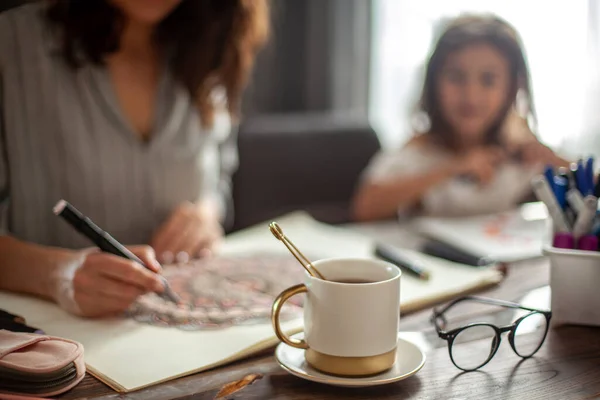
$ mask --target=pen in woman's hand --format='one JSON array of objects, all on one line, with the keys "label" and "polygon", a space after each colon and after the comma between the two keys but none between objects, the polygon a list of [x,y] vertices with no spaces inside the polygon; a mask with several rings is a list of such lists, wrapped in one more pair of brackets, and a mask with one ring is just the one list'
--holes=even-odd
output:
[{"label": "pen in woman's hand", "polygon": [[[53,209],[55,215],[60,216],[71,225],[80,233],[92,241],[102,251],[134,261],[145,267],[146,269],[153,270],[143,262],[143,261],[115,239],[92,222],[89,218],[85,216],[65,200],[60,200]],[[171,301],[176,304],[180,304],[181,300],[172,289],[164,277],[158,276],[162,282],[165,290],[159,295],[167,300]]]}]

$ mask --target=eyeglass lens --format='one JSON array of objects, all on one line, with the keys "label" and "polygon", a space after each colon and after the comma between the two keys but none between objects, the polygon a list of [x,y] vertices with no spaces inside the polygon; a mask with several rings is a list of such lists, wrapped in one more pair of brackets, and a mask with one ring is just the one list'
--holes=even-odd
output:
[{"label": "eyeglass lens", "polygon": [[[485,364],[490,358],[494,352],[498,344],[496,331],[491,326],[485,325],[473,325],[459,332],[455,337],[452,343],[451,350],[452,359],[455,365],[460,368],[466,370],[476,369]],[[471,346],[462,345],[470,342],[474,340],[479,340],[485,344],[484,350],[473,351]]]},{"label": "eyeglass lens", "polygon": [[519,322],[516,328],[514,338],[514,349],[519,356],[524,357],[528,357],[535,353],[539,348],[544,340],[547,329],[547,320],[545,315],[536,312],[528,316]]}]

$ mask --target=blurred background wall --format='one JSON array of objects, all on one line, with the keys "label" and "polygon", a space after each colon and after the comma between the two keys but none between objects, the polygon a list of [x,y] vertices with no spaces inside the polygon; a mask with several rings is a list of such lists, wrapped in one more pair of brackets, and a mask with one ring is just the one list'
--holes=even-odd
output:
[{"label": "blurred background wall", "polygon": [[[272,0],[272,40],[260,55],[243,103],[243,122],[239,131],[240,168],[234,179],[236,229],[291,210],[304,209],[327,222],[342,222],[348,219],[348,203],[362,170],[380,146],[393,147],[401,145],[412,136],[411,115],[420,89],[422,68],[441,21],[466,12],[495,13],[512,23],[521,34],[529,61],[539,124],[538,134],[543,141],[570,158],[600,154],[600,64],[600,4],[594,0]],[[36,0],[0,0],[0,11],[27,2]]]}]

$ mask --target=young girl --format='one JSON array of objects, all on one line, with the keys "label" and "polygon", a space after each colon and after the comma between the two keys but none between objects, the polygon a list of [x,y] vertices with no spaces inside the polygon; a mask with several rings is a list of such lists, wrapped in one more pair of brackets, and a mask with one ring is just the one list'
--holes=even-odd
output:
[{"label": "young girl", "polygon": [[428,62],[419,110],[428,117],[429,126],[426,131],[417,135],[401,149],[376,155],[367,169],[353,200],[353,210],[356,220],[371,220],[391,217],[400,212],[420,211],[430,215],[465,215],[506,210],[527,199],[530,194],[530,179],[547,165],[567,166],[568,162],[538,141],[529,128],[527,121],[533,119],[534,115],[526,60],[516,31],[506,22],[496,17],[486,16],[465,16],[453,20],[440,37]]}]

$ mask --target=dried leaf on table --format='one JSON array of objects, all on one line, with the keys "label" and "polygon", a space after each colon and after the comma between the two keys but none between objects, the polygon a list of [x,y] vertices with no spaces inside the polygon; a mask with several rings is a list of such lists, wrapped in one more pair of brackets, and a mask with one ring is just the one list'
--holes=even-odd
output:
[{"label": "dried leaf on table", "polygon": [[223,386],[220,391],[216,395],[215,400],[222,399],[235,393],[243,389],[243,388],[252,384],[256,381],[261,379],[264,376],[261,374],[250,374],[237,381],[231,382]]}]

